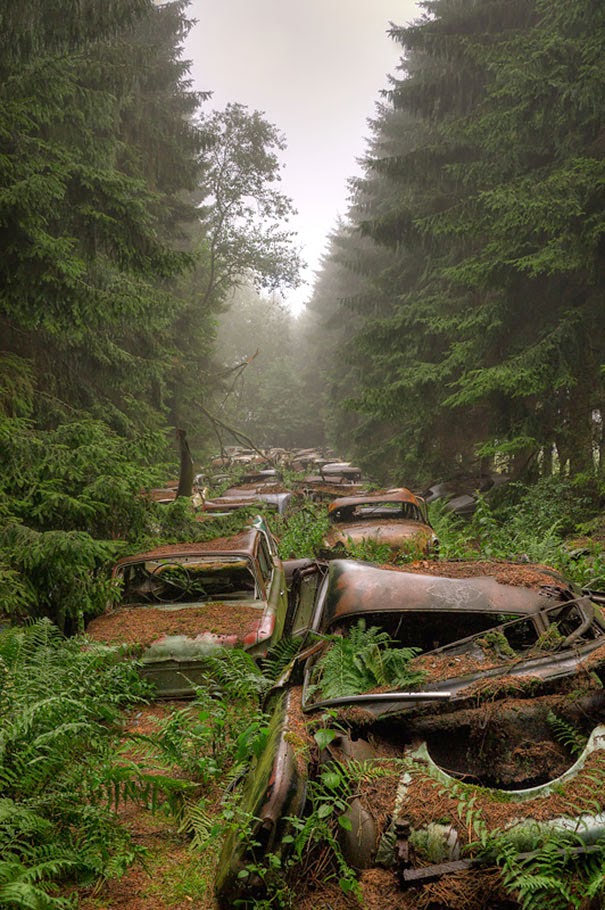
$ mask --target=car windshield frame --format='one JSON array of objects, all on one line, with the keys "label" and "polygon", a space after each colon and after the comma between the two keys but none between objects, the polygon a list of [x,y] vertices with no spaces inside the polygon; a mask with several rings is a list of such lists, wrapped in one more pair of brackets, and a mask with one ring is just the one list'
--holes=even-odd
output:
[{"label": "car windshield frame", "polygon": [[380,502],[357,503],[343,506],[335,510],[330,516],[330,520],[336,524],[357,523],[372,521],[409,521],[424,524],[425,522],[420,509],[413,502],[385,500]]},{"label": "car windshield frame", "polygon": [[[244,555],[226,555],[217,553],[204,555],[197,554],[164,556],[131,561],[119,568],[117,575],[123,586],[120,601],[121,606],[135,607],[156,606],[163,603],[184,606],[210,602],[265,603],[264,586],[260,583],[254,560]],[[240,576],[234,581],[233,576],[236,572]]]}]

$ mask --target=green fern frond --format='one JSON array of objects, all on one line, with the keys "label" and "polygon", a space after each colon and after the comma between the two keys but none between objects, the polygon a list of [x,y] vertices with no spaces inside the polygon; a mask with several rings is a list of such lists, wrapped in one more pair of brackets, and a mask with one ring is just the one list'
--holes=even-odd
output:
[{"label": "green fern frond", "polygon": [[191,837],[192,841],[192,847],[202,849],[218,832],[217,830],[219,826],[215,816],[208,812],[205,799],[195,804],[190,804],[186,806],[179,828],[179,833],[185,834]]},{"label": "green fern frond", "polygon": [[576,757],[582,753],[586,746],[588,738],[582,734],[574,727],[552,711],[549,711],[546,718],[548,724],[553,732],[555,738],[571,752]]},{"label": "green fern frond", "polygon": [[329,645],[316,666],[310,694],[326,699],[359,694],[380,686],[411,687],[423,681],[424,675],[421,671],[410,672],[407,667],[411,659],[418,653],[418,649],[393,647],[393,641],[387,633],[377,627],[366,628],[365,620],[361,619],[342,636],[329,636]]},{"label": "green fern frond", "polygon": [[302,644],[302,638],[284,638],[277,643],[260,663],[263,676],[273,681],[277,680],[280,675],[297,654]]},{"label": "green fern frond", "polygon": [[249,654],[241,649],[224,649],[216,654],[209,655],[207,660],[209,680],[221,690],[221,696],[227,698],[231,696],[240,699],[262,694],[268,687],[268,682],[259,669],[254,660]]}]

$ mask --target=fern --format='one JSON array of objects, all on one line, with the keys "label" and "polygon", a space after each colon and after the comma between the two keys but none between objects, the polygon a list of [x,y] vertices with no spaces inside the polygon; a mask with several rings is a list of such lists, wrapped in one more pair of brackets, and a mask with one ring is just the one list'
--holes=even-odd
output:
[{"label": "fern", "polygon": [[419,651],[414,648],[396,648],[388,634],[377,627],[366,628],[365,620],[361,619],[344,636],[329,636],[329,645],[317,663],[310,694],[327,699],[359,694],[380,686],[399,687],[410,687],[421,683],[425,674],[419,671],[410,672],[408,668],[409,662]]},{"label": "fern", "polygon": [[0,860],[0,907],[18,907],[27,910],[67,910],[73,906],[72,901],[66,898],[52,897],[44,888],[39,886],[36,882],[50,878],[56,878],[68,871],[70,864],[61,862],[31,866],[27,866],[17,861],[8,862]]},{"label": "fern", "polygon": [[[241,649],[224,649],[214,654],[208,655],[207,662],[209,684],[220,689],[225,698],[233,697],[239,699],[261,695],[269,686],[269,681],[261,672],[253,658],[248,653]],[[201,691],[203,697],[205,686]]]},{"label": "fern", "polygon": [[186,834],[191,837],[191,847],[203,849],[221,830],[221,824],[214,815],[208,812],[206,800],[201,800],[186,807],[179,828],[179,833]]},{"label": "fern", "polygon": [[293,659],[301,648],[303,638],[284,638],[278,642],[269,652],[266,658],[262,659],[260,663],[262,674],[268,679],[272,681],[276,681],[283,671]]},{"label": "fern", "polygon": [[119,709],[148,692],[132,664],[116,660],[115,650],[83,646],[81,639],[66,640],[50,622],[42,621],[26,627],[0,633],[0,779],[3,794],[0,804],[0,906],[60,908],[68,904],[50,895],[53,881],[69,874],[87,877],[110,875],[112,869],[123,869],[139,852],[118,824],[111,806],[119,798],[156,799],[151,791],[171,788],[168,780],[153,781],[118,763]]},{"label": "fern", "polygon": [[546,719],[553,732],[556,739],[570,751],[576,757],[580,755],[586,746],[587,741],[587,737],[581,734],[570,724],[558,716],[553,711],[549,711]]},{"label": "fern", "polygon": [[501,843],[498,860],[502,868],[502,879],[507,892],[515,895],[523,910],[564,910],[580,906],[581,900],[576,883],[572,884],[572,878],[576,879],[577,869],[570,869],[569,855],[564,848],[576,846],[581,843],[577,837],[567,832],[553,833],[539,848],[531,853],[529,857],[519,857],[514,849],[510,849],[507,832],[496,835],[496,844],[499,839]]}]

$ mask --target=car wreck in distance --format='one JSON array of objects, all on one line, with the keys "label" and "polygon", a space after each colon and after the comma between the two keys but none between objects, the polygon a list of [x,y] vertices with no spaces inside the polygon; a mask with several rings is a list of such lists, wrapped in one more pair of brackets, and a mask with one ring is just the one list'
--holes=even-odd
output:
[{"label": "car wreck in distance", "polygon": [[217,539],[206,542],[169,545],[121,559],[113,569],[113,578],[122,585],[121,602],[90,622],[86,631],[94,640],[112,644],[131,644],[142,658],[142,675],[152,681],[159,697],[189,696],[205,678],[207,656],[225,647],[240,647],[259,658],[282,636],[287,608],[287,595],[284,569],[272,537],[260,518],[254,526],[234,537]]},{"label": "car wreck in distance", "polygon": [[[358,872],[361,889],[379,889],[378,906],[396,906],[397,895],[410,888],[423,888],[422,906],[429,906],[433,889],[442,877],[480,866],[482,860],[472,848],[478,818],[487,832],[505,832],[519,852],[555,831],[574,830],[580,853],[605,835],[605,796],[595,791],[594,774],[605,774],[605,627],[599,606],[552,569],[504,563],[452,564],[452,578],[445,563],[437,564],[439,574],[374,566],[350,560],[337,560],[299,572],[300,606],[306,617],[291,620],[291,629],[305,629],[303,649],[268,697],[272,717],[266,749],[247,776],[241,808],[253,821],[246,837],[231,832],[224,844],[216,888],[221,908],[263,895],[263,870],[276,862],[295,875],[294,847],[299,827],[291,821],[309,812],[309,795],[330,770],[350,784],[335,792],[343,807],[332,831],[347,862]],[[582,754],[571,752],[564,732],[575,731]],[[311,608],[307,595],[315,575],[317,590]],[[487,907],[510,906],[501,895]],[[474,806],[472,813],[459,812],[459,804]]]},{"label": "car wreck in distance", "polygon": [[423,499],[403,487],[382,492],[368,493],[334,499],[328,507],[328,515],[332,526],[323,544],[330,550],[345,551],[350,544],[358,545],[365,541],[386,545],[394,553],[406,551],[428,554],[436,552],[438,548],[438,539],[430,524],[427,509]]}]

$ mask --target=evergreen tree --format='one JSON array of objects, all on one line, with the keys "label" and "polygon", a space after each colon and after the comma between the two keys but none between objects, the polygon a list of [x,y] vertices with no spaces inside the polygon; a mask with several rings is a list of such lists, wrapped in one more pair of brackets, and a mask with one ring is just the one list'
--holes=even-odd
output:
[{"label": "evergreen tree", "polygon": [[[183,116],[197,104],[186,83],[175,42],[183,34],[182,2],[168,8],[131,4],[126,29],[119,18],[107,23],[99,39],[86,32],[87,48],[75,45],[68,19],[63,24],[68,52],[51,49],[61,44],[55,31],[48,51],[7,68],[0,93],[0,129],[5,140],[5,152],[0,163],[0,317],[5,350],[31,361],[38,384],[37,414],[56,417],[75,407],[99,412],[119,422],[151,418],[149,387],[166,368],[169,352],[160,350],[157,339],[174,318],[176,303],[165,284],[186,266],[189,258],[176,248],[178,219],[195,217],[193,206],[187,212],[178,198],[184,190],[193,190],[198,140],[183,127]],[[163,120],[146,120],[137,132],[133,110],[145,112],[145,100],[153,95]],[[129,25],[134,8],[146,18],[134,29]],[[114,4],[117,14],[125,5]]]},{"label": "evergreen tree", "polygon": [[[374,136],[350,214],[353,226],[389,254],[387,266],[374,249],[364,265],[372,291],[365,304],[359,301],[363,322],[356,346],[361,381],[354,407],[364,415],[376,459],[383,457],[392,476],[400,465],[414,480],[482,467],[476,453],[507,455],[513,473],[536,466],[539,453],[543,472],[549,472],[555,443],[561,467],[575,472],[593,469],[593,434],[603,425],[593,417],[602,407],[603,306],[600,279],[602,273],[603,97],[603,11],[588,0],[550,3],[536,0],[430,0],[423,20],[392,33],[406,52],[401,78],[394,79],[388,100],[374,126]],[[381,443],[375,421],[384,427]]]}]

